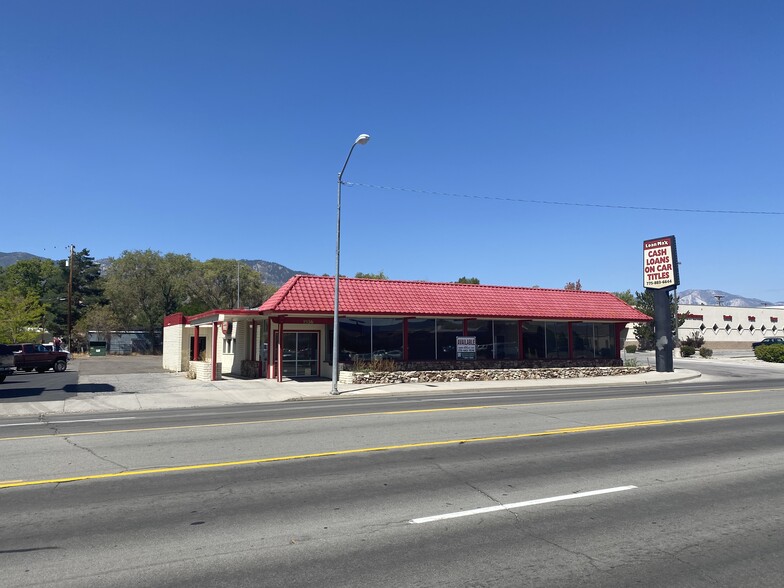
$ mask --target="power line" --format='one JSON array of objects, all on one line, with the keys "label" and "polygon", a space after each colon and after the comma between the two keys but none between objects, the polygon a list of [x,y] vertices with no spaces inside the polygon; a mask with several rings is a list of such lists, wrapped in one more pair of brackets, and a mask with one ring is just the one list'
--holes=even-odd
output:
[{"label": "power line", "polygon": [[588,203],[566,202],[535,199],[512,198],[508,197],[462,194],[401,187],[384,186],[357,182],[343,182],[347,186],[351,187],[358,186],[382,190],[397,191],[448,197],[470,199],[500,201],[518,203],[551,205],[632,210],[687,213],[725,214],[748,215],[784,215],[784,212],[772,211],[717,210],[707,209],[695,209],[637,206]]}]

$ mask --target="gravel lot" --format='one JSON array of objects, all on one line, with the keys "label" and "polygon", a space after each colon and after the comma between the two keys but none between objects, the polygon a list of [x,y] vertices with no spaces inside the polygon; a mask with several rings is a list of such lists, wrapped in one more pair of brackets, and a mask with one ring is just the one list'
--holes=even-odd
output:
[{"label": "gravel lot", "polygon": [[95,356],[79,355],[72,360],[69,369],[77,370],[80,375],[90,376],[95,375],[112,375],[121,374],[164,373],[165,371],[162,367],[162,355],[121,355]]}]

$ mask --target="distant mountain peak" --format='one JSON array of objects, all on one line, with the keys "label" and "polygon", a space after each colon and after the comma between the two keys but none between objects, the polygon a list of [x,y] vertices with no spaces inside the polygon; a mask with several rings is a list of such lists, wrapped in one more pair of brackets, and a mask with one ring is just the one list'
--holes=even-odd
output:
[{"label": "distant mountain peak", "polygon": [[261,275],[262,280],[266,283],[281,286],[285,283],[292,277],[299,274],[310,275],[310,272],[293,270],[280,264],[263,260],[255,260],[241,259],[240,261],[246,264]]},{"label": "distant mountain peak", "polygon": [[43,259],[42,257],[28,253],[24,252],[0,252],[0,267],[6,267],[14,264],[19,261],[27,260],[32,259]]},{"label": "distant mountain peak", "polygon": [[736,307],[752,307],[775,306],[784,304],[781,302],[774,303],[760,299],[745,297],[724,291],[712,289],[690,289],[678,292],[678,299],[681,304]]}]

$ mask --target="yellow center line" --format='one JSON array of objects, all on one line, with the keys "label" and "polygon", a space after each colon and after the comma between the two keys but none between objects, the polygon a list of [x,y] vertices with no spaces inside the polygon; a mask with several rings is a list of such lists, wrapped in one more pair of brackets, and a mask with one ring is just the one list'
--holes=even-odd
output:
[{"label": "yellow center line", "polygon": [[247,426],[254,425],[364,417],[401,415],[496,409],[505,409],[523,407],[569,404],[595,403],[600,402],[626,400],[642,400],[662,398],[710,395],[745,394],[768,392],[772,390],[750,389],[725,392],[700,392],[589,399],[579,399],[500,404],[494,405],[479,405],[460,407],[448,407],[367,412],[352,414],[340,414],[320,416],[300,417],[292,417],[231,422],[188,425],[182,425],[120,429],[66,433],[52,433],[11,437],[0,437],[0,442],[11,441],[104,435],[211,428]]},{"label": "yellow center line", "polygon": [[24,481],[0,482],[0,489],[18,487],[65,483],[88,480],[97,480],[210,469],[327,457],[351,455],[394,450],[445,446],[492,441],[507,441],[538,437],[590,432],[679,424],[711,422],[727,420],[780,415],[784,415],[784,410],[774,411],[682,419],[637,421],[562,428],[528,433],[436,441],[430,441],[392,445],[329,451],[323,452],[241,460],[144,469],[103,474],[91,474],[78,476],[48,479]]}]

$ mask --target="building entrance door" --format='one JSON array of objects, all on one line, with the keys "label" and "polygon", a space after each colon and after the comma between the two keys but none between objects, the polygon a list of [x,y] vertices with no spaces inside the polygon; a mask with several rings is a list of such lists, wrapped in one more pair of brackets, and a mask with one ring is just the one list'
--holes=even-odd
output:
[{"label": "building entrance door", "polygon": [[[318,376],[319,336],[318,332],[306,332],[290,331],[283,334],[282,357],[282,373],[284,377],[313,377]],[[278,332],[275,332],[275,355],[277,355],[277,347]]]}]

